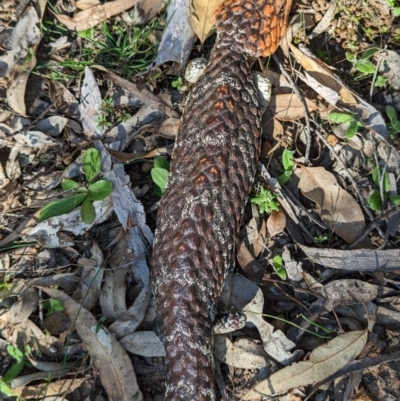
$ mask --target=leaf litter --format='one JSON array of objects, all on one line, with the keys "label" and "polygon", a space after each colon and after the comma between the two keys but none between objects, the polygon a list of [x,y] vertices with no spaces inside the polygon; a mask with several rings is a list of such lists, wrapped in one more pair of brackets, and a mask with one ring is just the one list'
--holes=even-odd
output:
[{"label": "leaf litter", "polygon": [[[213,12],[218,2],[171,1],[167,10],[164,34],[155,30],[150,39],[159,46],[145,75],[120,76],[109,66],[90,60],[86,65],[69,51],[78,43],[90,47],[99,35],[109,41],[122,25],[131,41],[136,41],[142,26],[163,14],[162,4],[152,1],[117,1],[105,3],[81,1],[45,15],[42,39],[39,27],[46,3],[19,7],[10,0],[5,30],[0,31],[0,87],[5,95],[0,104],[0,194],[2,198],[0,250],[0,338],[1,352],[0,392],[21,397],[78,400],[106,394],[109,399],[159,399],[164,391],[159,378],[165,374],[161,359],[166,354],[154,330],[155,307],[151,295],[151,248],[159,198],[152,190],[166,187],[167,169],[156,180],[151,172],[154,158],[169,159],[188,87],[166,74],[181,74],[189,58],[207,58],[212,41]],[[317,391],[326,399],[358,399],[367,393],[371,400],[381,400],[393,392],[399,379],[395,366],[386,362],[398,360],[399,236],[399,122],[398,48],[384,28],[379,34],[389,38],[388,47],[370,51],[380,45],[372,21],[382,14],[382,26],[393,20],[387,13],[399,13],[395,2],[374,2],[360,20],[367,28],[358,50],[349,55],[353,43],[332,29],[362,8],[349,2],[309,1],[316,13],[292,24],[282,47],[286,75],[272,63],[266,72],[276,87],[264,118],[263,155],[256,180],[275,207],[271,210],[259,203],[248,206],[237,250],[236,274],[228,276],[219,309],[244,312],[246,325],[228,334],[215,334],[214,351],[222,384],[221,393],[232,399],[255,399],[281,392],[300,400],[313,399]],[[59,188],[63,181],[74,180],[73,191],[85,184],[85,176],[93,192],[105,179],[112,183],[113,192],[103,200],[93,200],[94,222],[84,224],[79,208],[39,222],[39,211],[52,201],[70,196]],[[99,153],[99,175],[90,176],[80,153],[88,148]],[[14,348],[30,363],[19,362],[23,373],[12,374]],[[294,154],[289,164],[284,157],[284,148]],[[196,33],[203,45],[193,49]],[[47,58],[49,67],[34,66]],[[45,30],[51,25],[57,41]],[[153,165],[163,169],[163,162]],[[325,55],[321,43],[329,50]]]}]

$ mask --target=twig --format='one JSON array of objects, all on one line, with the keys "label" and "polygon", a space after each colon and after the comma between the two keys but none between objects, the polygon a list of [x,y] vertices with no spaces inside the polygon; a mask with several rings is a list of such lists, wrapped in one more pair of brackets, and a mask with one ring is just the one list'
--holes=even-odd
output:
[{"label": "twig", "polygon": [[310,122],[308,109],[306,103],[297,86],[290,75],[286,70],[278,57],[277,57],[275,53],[272,57],[279,67],[282,73],[290,83],[294,92],[297,96],[301,104],[304,111],[305,118],[306,124],[306,147],[304,164],[307,165],[309,162],[309,157],[311,145],[311,139]]},{"label": "twig", "polygon": [[364,240],[368,236],[370,232],[376,228],[381,224],[386,221],[387,221],[393,216],[399,212],[400,212],[400,206],[395,206],[395,207],[389,210],[389,211],[377,218],[373,221],[367,226],[362,234],[354,241],[350,244],[348,245],[346,249],[349,250],[353,248],[360,242]]},{"label": "twig", "polygon": [[[369,99],[369,103],[372,103],[373,90],[374,86],[377,76],[380,67],[381,61],[382,63],[383,56],[380,56],[372,79],[370,88]],[[387,46],[388,45],[385,45],[384,50],[386,50]]]}]

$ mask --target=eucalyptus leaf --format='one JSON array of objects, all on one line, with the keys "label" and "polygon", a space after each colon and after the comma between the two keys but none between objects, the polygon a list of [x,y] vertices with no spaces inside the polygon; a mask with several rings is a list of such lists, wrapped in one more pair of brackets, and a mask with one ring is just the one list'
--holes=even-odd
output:
[{"label": "eucalyptus leaf", "polygon": [[87,196],[87,192],[82,192],[63,199],[57,201],[51,202],[41,209],[39,215],[39,223],[49,218],[57,216],[62,215],[69,212],[82,203]]},{"label": "eucalyptus leaf", "polygon": [[107,180],[100,180],[88,186],[88,199],[91,201],[96,201],[101,200],[105,198],[112,192],[113,188],[113,186],[111,182]]},{"label": "eucalyptus leaf", "polygon": [[96,217],[96,213],[93,205],[91,201],[87,198],[86,198],[82,204],[81,207],[81,217],[83,222],[87,224],[92,224],[94,221]]},{"label": "eucalyptus leaf", "polygon": [[101,157],[99,152],[94,148],[90,148],[84,152],[82,159],[83,166],[83,170],[86,177],[87,182],[91,182],[99,173],[101,168]]}]

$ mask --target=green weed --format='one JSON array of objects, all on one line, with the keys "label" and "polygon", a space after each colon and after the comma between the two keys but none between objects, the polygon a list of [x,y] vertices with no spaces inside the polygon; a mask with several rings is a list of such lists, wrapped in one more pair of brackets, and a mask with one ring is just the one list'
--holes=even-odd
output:
[{"label": "green weed", "polygon": [[61,187],[66,191],[71,191],[72,195],[57,201],[51,202],[40,210],[39,217],[40,222],[52,217],[62,215],[68,213],[80,205],[81,207],[81,217],[83,222],[90,224],[94,222],[96,215],[93,202],[106,198],[113,191],[113,186],[111,182],[107,180],[100,180],[93,182],[95,178],[99,175],[101,167],[101,158],[99,153],[96,149],[92,148],[84,152],[82,157],[83,169],[87,184],[87,187],[83,187],[73,180],[64,180]]},{"label": "green weed", "polygon": [[255,196],[250,199],[251,203],[253,203],[259,206],[259,210],[261,214],[265,212],[266,213],[270,213],[274,210],[279,212],[279,202],[277,201],[278,195],[269,190],[264,188],[261,185]]}]

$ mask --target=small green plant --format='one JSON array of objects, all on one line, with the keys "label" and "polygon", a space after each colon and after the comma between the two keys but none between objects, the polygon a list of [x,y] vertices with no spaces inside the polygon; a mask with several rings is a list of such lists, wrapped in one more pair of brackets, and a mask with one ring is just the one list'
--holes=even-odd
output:
[{"label": "small green plant", "polygon": [[55,312],[59,311],[63,311],[65,309],[63,303],[60,301],[56,299],[52,298],[49,299],[44,301],[43,303],[43,307],[46,312],[46,315],[47,317],[51,315]]},{"label": "small green plant", "polygon": [[351,139],[357,132],[359,128],[363,127],[363,125],[356,119],[354,115],[345,113],[337,112],[331,112],[329,115],[329,120],[334,123],[337,124],[348,124],[348,127],[345,135],[347,139]]},{"label": "small green plant", "polygon": [[121,110],[118,115],[117,120],[118,123],[125,122],[132,117],[126,110]]},{"label": "small green plant", "polygon": [[291,151],[285,148],[282,154],[282,163],[284,170],[284,172],[278,177],[278,181],[280,185],[282,185],[291,180],[291,178],[295,164],[293,157],[294,151]]},{"label": "small green plant", "polygon": [[387,106],[385,110],[386,113],[390,120],[390,126],[389,124],[391,138],[393,139],[397,139],[400,133],[400,121],[399,121],[397,116],[397,112],[395,108],[391,106]]},{"label": "small green plant", "polygon": [[261,214],[265,212],[270,214],[274,210],[279,212],[279,202],[277,201],[278,195],[269,190],[264,188],[261,185],[255,196],[250,199],[251,203],[253,203],[259,206],[259,210]]},{"label": "small green plant", "polygon": [[395,0],[386,0],[387,3],[391,9],[392,13],[394,17],[399,17],[400,15],[400,8],[399,3]]},{"label": "small green plant", "polygon": [[379,51],[379,47],[371,47],[361,54],[361,55],[358,59],[356,55],[346,51],[346,59],[351,63],[353,67],[358,73],[354,80],[361,80],[375,73],[376,66],[369,60],[375,53]]},{"label": "small green plant", "polygon": [[282,280],[286,280],[287,278],[287,273],[285,268],[283,259],[282,259],[281,255],[276,255],[272,260],[272,265],[275,271]]},{"label": "small green plant", "polygon": [[93,202],[101,200],[107,197],[113,191],[113,186],[111,182],[107,180],[100,180],[93,182],[95,178],[99,175],[101,167],[101,159],[100,154],[96,149],[92,148],[84,152],[82,157],[83,171],[88,184],[87,188],[80,186],[75,180],[64,180],[61,187],[66,191],[72,191],[71,195],[63,199],[56,201],[50,203],[40,210],[39,217],[39,222],[43,221],[49,218],[65,214],[71,211],[81,204],[81,217],[84,223],[90,224],[94,222],[96,215]]},{"label": "small green plant", "polygon": [[387,82],[387,78],[385,78],[382,76],[378,76],[375,81],[374,86],[379,88],[384,87],[386,86]]},{"label": "small green plant", "polygon": [[95,119],[96,125],[97,123],[97,128],[99,128],[101,130],[105,130],[109,128],[113,125],[110,121],[107,120],[107,116],[105,114],[101,113],[99,113]]},{"label": "small green plant", "polygon": [[328,236],[326,235],[318,235],[320,236],[316,236],[312,239],[316,242],[320,242],[318,243],[324,242],[328,240]]},{"label": "small green plant", "polygon": [[157,195],[161,197],[164,193],[167,187],[170,169],[170,165],[168,161],[162,158],[157,157],[154,161],[154,166],[151,171],[151,176],[154,183],[153,191]]},{"label": "small green plant", "polygon": [[31,347],[28,345],[26,345],[23,351],[22,351],[13,345],[7,345],[7,352],[15,361],[9,369],[5,373],[0,379],[0,395],[12,396],[16,396],[21,400],[18,396],[12,389],[8,384],[17,377],[26,364],[27,360],[27,356],[31,351]]},{"label": "small green plant", "polygon": [[184,85],[182,77],[178,76],[180,77],[178,77],[172,81],[171,85],[174,89],[175,88],[180,91],[183,87]]},{"label": "small green plant", "polygon": [[[388,173],[381,168],[375,167],[372,173],[372,179],[377,188],[380,188],[380,184],[382,179],[383,191],[383,197],[384,197],[383,201],[390,201],[396,206],[400,206],[400,195],[388,195],[391,188]],[[378,190],[371,195],[367,201],[370,208],[375,211],[381,211],[383,207],[382,197],[381,196],[381,192]]]}]

